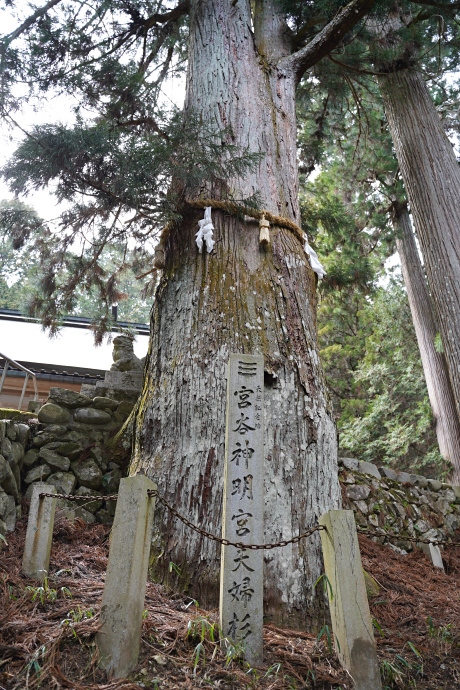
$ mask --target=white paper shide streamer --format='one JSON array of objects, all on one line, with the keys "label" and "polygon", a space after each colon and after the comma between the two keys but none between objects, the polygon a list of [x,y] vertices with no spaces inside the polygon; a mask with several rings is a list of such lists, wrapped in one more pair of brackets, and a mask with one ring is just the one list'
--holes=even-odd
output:
[{"label": "white paper shide streamer", "polygon": [[[198,221],[199,229],[196,235],[196,242],[200,255],[203,249],[203,244],[207,245],[206,246],[207,253],[211,253],[215,244],[213,237],[213,232],[214,228],[211,217],[211,213],[212,207],[206,207],[204,217],[202,220]],[[304,232],[304,238],[305,242],[304,246],[304,250],[309,258],[311,267],[318,276],[319,279],[322,279],[326,272],[320,262],[316,253],[308,242],[307,236]]]},{"label": "white paper shide streamer", "polygon": [[304,250],[308,257],[309,255],[310,264],[313,271],[317,274],[320,281],[326,273],[323,266],[320,262],[316,253],[309,244],[306,233],[304,235],[304,239],[305,241]]},{"label": "white paper shide streamer", "polygon": [[196,234],[196,243],[198,247],[200,253],[202,253],[203,243],[205,241],[207,253],[211,253],[214,246],[215,242],[213,238],[213,233],[214,227],[211,218],[211,207],[205,207],[205,213],[204,218],[198,222],[199,228],[200,228]]}]

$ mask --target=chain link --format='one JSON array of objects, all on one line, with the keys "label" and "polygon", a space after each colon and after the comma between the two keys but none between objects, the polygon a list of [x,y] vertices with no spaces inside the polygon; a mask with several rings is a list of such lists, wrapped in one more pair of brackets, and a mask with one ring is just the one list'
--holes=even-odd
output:
[{"label": "chain link", "polygon": [[460,546],[460,542],[426,539],[424,539],[417,537],[413,537],[397,535],[392,533],[378,532],[362,527],[357,527],[357,531],[363,535],[387,539],[391,539],[403,541],[407,541],[419,544],[427,544],[448,546]]},{"label": "chain link", "polygon": [[61,494],[45,493],[40,493],[39,496],[40,499],[47,497],[63,499],[76,502],[80,501],[89,502],[93,500],[104,501],[116,501],[118,498],[118,494],[106,495],[93,495],[95,496],[88,495],[84,496],[72,495]]},{"label": "chain link", "polygon": [[[253,544],[249,545],[241,542],[233,542],[217,536],[195,525],[182,515],[162,497],[158,493],[155,489],[146,491],[150,497],[154,497],[167,508],[179,519],[186,525],[195,531],[211,540],[227,546],[233,546],[241,549],[252,550],[268,550],[286,546],[292,543],[296,543],[307,537],[311,536],[314,532],[327,529],[319,524],[308,531],[289,540],[283,540],[277,543],[263,544]],[[45,497],[65,499],[71,501],[78,501],[82,500],[88,502],[91,500],[117,500],[118,496],[117,494],[106,496],[81,496],[61,494],[45,493],[40,493],[39,498],[41,499]]]},{"label": "chain link", "polygon": [[[267,544],[245,544],[241,542],[232,542],[224,538],[219,537],[195,525],[182,515],[161,496],[159,494],[157,490],[148,490],[147,492],[150,497],[154,497],[170,511],[175,516],[187,526],[196,532],[209,539],[223,545],[236,547],[241,549],[252,550],[270,550],[278,547],[282,547],[299,542],[303,539],[308,537],[317,531],[326,530],[324,526],[318,525],[303,533],[291,539]],[[460,542],[449,542],[440,540],[424,539],[416,537],[402,536],[391,533],[381,533],[365,528],[357,526],[357,531],[366,536],[381,538],[385,540],[402,540],[420,544],[460,546]],[[45,493],[40,493],[39,499],[46,497],[64,499],[70,501],[81,501],[88,502],[92,500],[105,501],[116,501],[118,498],[118,494],[113,494],[105,496],[82,496],[61,494]]]},{"label": "chain link", "polygon": [[279,547],[283,547],[300,541],[305,538],[311,536],[314,532],[327,529],[323,526],[317,525],[306,532],[288,540],[283,540],[276,543],[262,544],[245,544],[241,542],[233,542],[215,535],[195,525],[182,515],[162,497],[158,493],[156,490],[149,490],[148,494],[157,498],[159,502],[163,504],[174,515],[186,525],[195,531],[211,540],[227,546],[233,546],[240,549],[251,550],[270,550]]}]

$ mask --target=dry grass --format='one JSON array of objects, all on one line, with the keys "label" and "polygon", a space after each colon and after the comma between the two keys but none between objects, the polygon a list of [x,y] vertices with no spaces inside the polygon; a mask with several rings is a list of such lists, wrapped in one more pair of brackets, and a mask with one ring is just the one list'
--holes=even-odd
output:
[{"label": "dry grass", "polygon": [[[8,546],[0,553],[0,690],[73,688],[77,690],[131,690],[143,687],[172,689],[201,687],[228,688],[353,688],[350,677],[341,669],[325,638],[317,642],[316,635],[264,625],[264,666],[250,671],[239,659],[227,659],[217,643],[216,612],[201,611],[187,596],[166,594],[160,585],[148,582],[139,663],[129,679],[111,681],[98,667],[97,649],[94,643],[107,560],[109,528],[101,525],[88,526],[78,521],[74,524],[60,518],[56,520],[49,580],[43,590],[37,589],[37,583],[22,575],[20,568],[25,532],[25,519],[21,520],[15,533],[8,537]],[[403,557],[360,536],[363,565],[381,585],[381,593],[371,601],[371,611],[383,635],[377,632],[378,654],[385,667],[387,687],[452,688],[459,686],[460,555],[458,551],[446,552],[447,574],[436,571],[421,552]]]}]

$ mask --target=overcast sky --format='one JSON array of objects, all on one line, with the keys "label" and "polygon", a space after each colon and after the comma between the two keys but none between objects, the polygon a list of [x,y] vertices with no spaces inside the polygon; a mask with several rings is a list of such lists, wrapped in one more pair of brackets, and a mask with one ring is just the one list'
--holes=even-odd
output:
[{"label": "overcast sky", "polygon": [[[94,348],[91,343],[91,333],[68,328],[72,333],[63,332],[56,340],[49,340],[37,325],[27,323],[27,337],[22,329],[26,324],[9,324],[7,333],[2,321],[0,333],[0,349],[13,358],[33,361],[54,362],[58,364],[104,368],[111,365],[111,345],[106,344],[99,348]],[[31,129],[34,125],[59,122],[69,125],[72,121],[72,102],[67,96],[48,96],[37,108],[28,107],[22,112],[16,113],[15,117],[25,130]],[[25,202],[33,206],[43,219],[50,221],[58,217],[63,208],[57,202],[50,190],[45,189],[21,198]],[[24,136],[20,131],[11,129],[3,123],[0,127],[0,167],[6,162]],[[0,11],[1,34],[7,34],[14,30],[30,12],[27,2],[17,3],[15,10],[11,9]],[[165,83],[165,100],[171,100],[180,106],[183,102],[185,93],[185,81],[176,79]],[[9,199],[14,198],[6,185],[0,178],[0,199]],[[148,339],[141,336],[138,346],[140,356],[144,356],[143,345]],[[396,254],[386,264],[393,265],[400,263]],[[30,357],[30,348],[32,341],[36,357]],[[94,364],[86,363],[88,357]]]},{"label": "overcast sky", "polygon": [[[112,344],[106,341],[99,347],[94,347],[92,333],[83,329],[64,328],[56,339],[50,339],[38,324],[0,321],[0,351],[13,359],[82,367],[109,369],[112,363]],[[22,112],[15,113],[15,119],[27,132],[35,125],[47,123],[56,123],[71,124],[73,120],[72,107],[72,100],[65,96],[47,96],[38,107],[28,107]],[[51,190],[43,189],[20,199],[34,208],[43,219],[50,221],[58,217],[64,206],[59,206]],[[24,137],[23,133],[10,127],[3,121],[0,125],[0,167],[4,165]],[[13,31],[29,13],[28,3],[18,2],[14,11],[10,9],[0,11],[0,34],[7,34]],[[165,99],[170,99],[179,106],[183,103],[185,92],[185,81],[175,79],[165,83]],[[148,336],[138,336],[133,348],[138,357],[142,357],[146,354],[148,345]],[[5,183],[0,178],[0,200],[13,198],[12,194]]]},{"label": "overcast sky", "polygon": [[[60,365],[68,367],[86,367],[92,369],[98,369],[109,370],[112,363],[112,354],[113,344],[106,341],[100,346],[95,347],[92,332],[86,329],[66,327],[62,329],[56,338],[50,339],[38,324],[2,320],[0,322],[0,352],[14,360]],[[140,359],[146,355],[148,346],[148,336],[138,335],[134,345],[134,352]]]}]

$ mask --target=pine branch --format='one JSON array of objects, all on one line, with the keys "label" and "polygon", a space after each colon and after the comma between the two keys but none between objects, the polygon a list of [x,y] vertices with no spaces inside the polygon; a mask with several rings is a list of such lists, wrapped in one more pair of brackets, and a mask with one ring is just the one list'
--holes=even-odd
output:
[{"label": "pine branch", "polygon": [[[66,166],[63,166],[63,171],[67,173],[71,179],[83,185],[82,189],[75,189],[75,192],[85,193],[84,188],[87,187],[93,190],[101,193],[114,202],[121,203],[126,203],[122,196],[113,192],[112,190],[102,183],[96,181],[89,175],[78,173]],[[2,109],[4,117],[10,120],[28,139],[32,140],[42,149],[49,154],[50,152],[45,144],[38,138],[22,127],[9,113]],[[139,215],[149,220],[148,214],[143,212],[140,208],[135,209]]]},{"label": "pine branch", "polygon": [[49,2],[41,8],[38,9],[29,17],[13,32],[7,36],[8,44],[14,40],[27,30],[31,26],[40,18],[44,16],[48,11],[50,9],[61,2],[61,0],[49,0]]},{"label": "pine branch", "polygon": [[336,59],[331,55],[327,55],[328,59],[332,62],[340,67],[353,72],[366,75],[373,76],[385,75],[385,72],[381,72],[370,70],[359,69]]},{"label": "pine branch", "polygon": [[140,117],[138,118],[134,118],[130,120],[124,121],[117,121],[116,126],[119,127],[132,127],[144,125],[148,126],[152,130],[162,136],[165,140],[169,141],[169,137],[167,133],[161,129],[155,119],[151,117]]},{"label": "pine branch", "polygon": [[123,45],[130,37],[137,36],[147,35],[149,29],[159,24],[163,24],[172,23],[185,14],[188,14],[190,8],[190,4],[189,0],[183,0],[177,7],[170,11],[162,14],[156,13],[145,19],[140,19],[132,23],[130,27],[125,33],[116,46],[116,50]]},{"label": "pine branch", "polygon": [[[156,13],[144,20],[133,22],[129,29],[122,33],[118,41],[112,49],[105,53],[105,57],[115,52],[125,45],[130,38],[144,35],[147,36],[149,29],[159,24],[164,24],[163,33],[154,51],[152,51],[147,61],[142,67],[145,72],[152,59],[156,56],[169,32],[167,24],[174,22],[182,16],[189,13],[190,5],[189,0],[183,0],[177,7],[170,11],[162,14]],[[101,60],[99,55],[87,64]]]},{"label": "pine branch", "polygon": [[293,40],[293,45],[298,45],[302,43],[308,34],[316,25],[328,21],[324,17],[318,16],[314,17],[305,23],[298,32],[294,35]]},{"label": "pine branch", "polygon": [[299,82],[304,73],[332,51],[340,42],[343,38],[358,22],[362,18],[368,13],[375,1],[376,0],[353,0],[346,7],[342,8],[334,18],[303,48],[288,57],[283,59],[278,63],[280,67],[295,73]]}]

